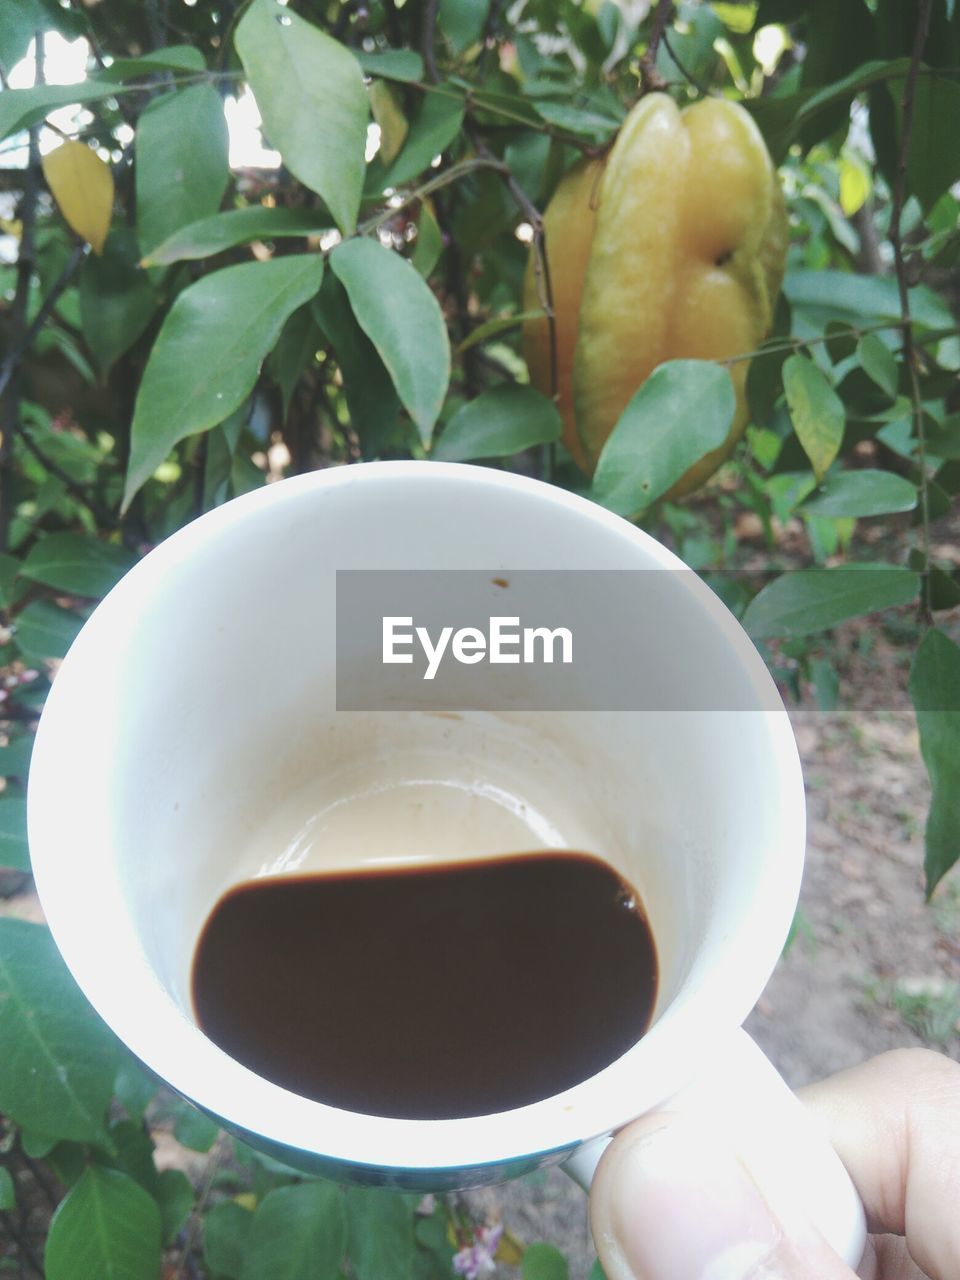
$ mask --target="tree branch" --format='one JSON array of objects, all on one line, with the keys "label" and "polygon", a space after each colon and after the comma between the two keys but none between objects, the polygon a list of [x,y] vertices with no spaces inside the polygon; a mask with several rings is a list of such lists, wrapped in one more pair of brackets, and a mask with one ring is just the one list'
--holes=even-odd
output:
[{"label": "tree branch", "polygon": [[[39,125],[29,130],[28,161],[20,207],[21,237],[18,255],[15,294],[11,310],[10,349],[0,372],[0,498],[0,551],[8,550],[13,498],[12,463],[15,437],[19,426],[20,408],[19,378],[15,377],[25,338],[30,331],[26,320],[34,265],[36,220],[40,178]],[[35,85],[44,84],[44,33],[39,28],[35,34]]]},{"label": "tree branch", "polygon": [[421,47],[424,64],[429,81],[435,84],[441,80],[436,64],[434,47],[439,0],[426,0],[424,8],[424,14]]},{"label": "tree branch", "polygon": [[542,214],[513,176],[508,167],[494,156],[471,123],[464,127],[475,147],[478,155],[500,173],[511,196],[533,231],[533,243],[535,276],[539,301],[547,319],[550,357],[550,398],[556,401],[558,393],[558,352],[555,310],[551,276],[546,247],[546,233]]},{"label": "tree branch", "polygon": [[889,236],[893,247],[901,314],[903,338],[903,356],[910,380],[913,423],[917,441],[917,455],[920,477],[922,579],[921,614],[923,621],[932,622],[930,602],[930,519],[924,414],[919,376],[919,360],[915,342],[909,295],[909,283],[904,251],[901,223],[906,196],[906,178],[912,136],[916,88],[921,58],[928,34],[932,9],[932,0],[919,0],[917,24],[910,64],[901,99],[901,132],[896,176],[893,193]]},{"label": "tree branch", "polygon": [[666,82],[656,67],[657,52],[673,7],[673,0],[659,0],[652,20],[650,35],[646,49],[640,60],[641,94],[666,88]]},{"label": "tree branch", "polygon": [[86,256],[86,246],[82,243],[78,243],[53,286],[29,326],[11,343],[0,369],[0,397],[5,392],[21,359],[29,349],[43,326],[54,310],[58,301],[70,283],[80,264]]}]

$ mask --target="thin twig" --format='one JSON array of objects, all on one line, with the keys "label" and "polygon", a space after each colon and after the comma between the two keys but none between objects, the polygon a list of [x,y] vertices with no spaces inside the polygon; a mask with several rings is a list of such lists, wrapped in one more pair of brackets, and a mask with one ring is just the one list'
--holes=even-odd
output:
[{"label": "thin twig", "polygon": [[658,0],[657,8],[652,21],[651,30],[646,52],[651,59],[655,60],[660,41],[663,36],[672,7],[672,0]]},{"label": "thin twig", "polygon": [[542,214],[517,181],[507,166],[499,162],[473,127],[467,126],[467,133],[473,142],[479,157],[487,161],[501,174],[511,196],[533,231],[534,267],[538,298],[547,320],[550,361],[550,398],[556,401],[558,394],[558,350],[556,317],[552,284],[546,241],[546,231]]},{"label": "thin twig", "polygon": [[87,492],[82,485],[78,484],[70,475],[48,456],[44,450],[33,440],[28,430],[22,430],[19,435],[19,443],[28,450],[47,471],[61,481],[70,494],[88,508],[101,528],[115,528],[118,522],[111,512],[97,503]]},{"label": "thin twig", "polygon": [[[808,347],[831,342],[837,335],[833,333],[799,338],[786,338],[779,342],[769,342],[763,347],[731,356],[715,358],[714,362],[727,365],[785,352],[801,351]],[[882,322],[866,326],[850,326],[843,331],[850,336],[859,338],[868,334],[891,330],[903,331],[903,321],[899,320]],[[914,347],[923,346],[932,342],[955,336],[960,332],[960,325],[947,329],[933,330],[919,338],[914,334]]]},{"label": "thin twig", "polygon": [[660,38],[671,59],[684,78],[704,97],[711,96],[711,91],[681,62],[672,45],[665,29],[661,33]]},{"label": "thin twig", "polygon": [[13,340],[0,368],[0,397],[4,393],[19,362],[29,349],[45,323],[54,310],[60,298],[70,283],[80,264],[86,255],[86,244],[78,243],[50,291],[43,301],[33,320],[23,333]]},{"label": "thin twig", "polygon": [[427,75],[431,83],[439,83],[441,78],[438,71],[435,56],[434,47],[439,0],[425,0],[421,48],[422,55]]},{"label": "thin twig", "polygon": [[[36,219],[40,177],[39,124],[29,130],[28,160],[20,208],[21,234],[18,256],[15,294],[10,316],[10,349],[0,370],[0,522],[0,551],[7,551],[12,514],[13,488],[12,464],[15,437],[19,426],[20,408],[19,378],[14,377],[22,351],[21,347],[33,326],[27,326],[27,315],[34,267]],[[43,31],[38,29],[35,34],[35,85],[44,84],[45,47]]]},{"label": "thin twig", "polygon": [[641,94],[665,88],[666,82],[656,67],[657,52],[673,7],[673,0],[659,0],[652,20],[650,34],[646,49],[640,60]]},{"label": "thin twig", "polygon": [[391,221],[403,209],[440,189],[457,181],[472,171],[491,168],[499,172],[507,171],[507,167],[503,162],[482,157],[472,157],[450,167],[406,194],[396,203],[357,226],[358,234],[367,234]]},{"label": "thin twig", "polygon": [[930,518],[924,414],[919,376],[919,362],[915,344],[909,294],[908,273],[904,254],[901,221],[906,195],[906,180],[913,126],[915,94],[920,62],[928,34],[933,0],[920,0],[913,50],[901,101],[901,132],[896,177],[894,185],[889,236],[893,247],[902,321],[903,343],[903,358],[910,378],[912,413],[917,441],[917,456],[920,478],[922,580],[920,616],[927,623],[932,621],[930,590]]},{"label": "thin twig", "polygon": [[224,1160],[225,1151],[222,1138],[214,1148],[211,1154],[206,1172],[206,1178],[195,1203],[193,1211],[187,1225],[181,1234],[184,1242],[181,1255],[172,1280],[183,1280],[184,1269],[190,1265],[189,1259],[197,1241],[198,1227],[210,1196],[215,1178]]}]

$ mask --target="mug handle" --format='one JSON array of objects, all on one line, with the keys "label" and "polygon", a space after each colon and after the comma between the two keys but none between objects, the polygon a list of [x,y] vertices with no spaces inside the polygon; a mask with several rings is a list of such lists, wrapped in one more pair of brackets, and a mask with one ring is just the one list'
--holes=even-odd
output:
[{"label": "mug handle", "polygon": [[[838,1255],[854,1270],[860,1262],[867,1242],[864,1209],[848,1173],[821,1128],[744,1029],[738,1028],[734,1036],[710,1049],[708,1066],[659,1109],[682,1113],[713,1133],[729,1131],[746,1164],[762,1187],[768,1188],[773,1204],[795,1205],[812,1221]],[[587,1192],[601,1156],[612,1139],[609,1135],[582,1144],[562,1167]]]}]

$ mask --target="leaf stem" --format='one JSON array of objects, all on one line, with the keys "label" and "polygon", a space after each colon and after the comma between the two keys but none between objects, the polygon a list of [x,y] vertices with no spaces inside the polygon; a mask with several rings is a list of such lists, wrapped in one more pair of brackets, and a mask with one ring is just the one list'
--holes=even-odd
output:
[{"label": "leaf stem", "polygon": [[915,97],[920,62],[928,34],[932,9],[932,0],[920,0],[913,49],[901,101],[901,131],[896,176],[893,193],[889,236],[894,250],[895,272],[900,300],[903,340],[903,358],[909,374],[920,486],[922,577],[920,612],[922,621],[932,624],[930,569],[930,515],[924,415],[919,375],[919,360],[915,342],[901,224],[906,195],[906,181],[913,127]]},{"label": "leaf stem", "polygon": [[[800,351],[810,346],[821,345],[832,340],[837,334],[823,335],[799,338],[786,338],[778,343],[770,343],[761,348],[727,357],[715,358],[714,362],[726,365],[784,352]],[[895,321],[882,322],[865,326],[849,326],[844,332],[857,338],[873,333],[890,330],[902,331],[903,325],[902,318]],[[913,339],[915,347],[960,333],[960,325],[954,328],[937,330],[920,338],[915,335]]]}]

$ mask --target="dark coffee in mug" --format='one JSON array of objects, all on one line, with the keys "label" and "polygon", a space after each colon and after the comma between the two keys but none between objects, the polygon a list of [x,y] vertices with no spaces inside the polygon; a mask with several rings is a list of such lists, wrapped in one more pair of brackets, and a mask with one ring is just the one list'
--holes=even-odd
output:
[{"label": "dark coffee in mug", "polygon": [[192,991],[196,1020],[207,1035],[242,1064],[295,1093],[356,1112],[398,1118],[444,1119],[496,1113],[549,1097],[590,1077],[625,1052],[648,1029],[656,998],[658,971],[654,940],[637,893],[604,860],[586,853],[548,851],[446,863],[436,862],[303,876],[266,876],[236,886],[219,899],[203,929],[193,958]]}]

